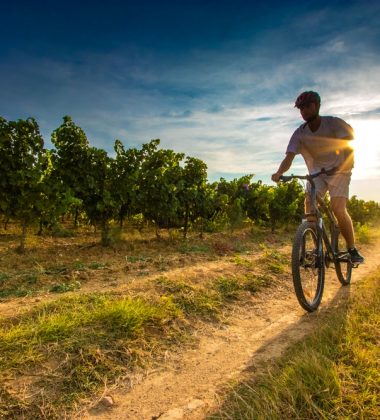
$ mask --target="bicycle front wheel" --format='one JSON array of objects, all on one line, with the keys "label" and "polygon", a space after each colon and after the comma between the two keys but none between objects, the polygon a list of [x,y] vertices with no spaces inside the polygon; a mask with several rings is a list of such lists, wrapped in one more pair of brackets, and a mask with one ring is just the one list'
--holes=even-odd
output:
[{"label": "bicycle front wheel", "polygon": [[322,299],[324,284],[324,261],[322,239],[317,237],[315,224],[310,222],[303,222],[299,227],[294,238],[292,254],[292,268],[293,282],[296,295],[300,305],[309,312],[315,311],[318,307]]},{"label": "bicycle front wheel", "polygon": [[338,279],[343,286],[350,284],[352,272],[352,264],[350,256],[348,251],[341,251],[346,248],[345,240],[343,238],[340,232],[338,232],[338,236],[336,239],[336,245],[334,263],[336,272]]}]

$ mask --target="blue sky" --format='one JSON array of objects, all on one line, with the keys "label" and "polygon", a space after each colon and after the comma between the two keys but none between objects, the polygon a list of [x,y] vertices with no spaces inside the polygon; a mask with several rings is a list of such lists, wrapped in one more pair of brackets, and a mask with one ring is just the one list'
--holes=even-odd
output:
[{"label": "blue sky", "polygon": [[[213,1],[95,1],[67,2],[43,1],[16,2],[2,4],[2,23],[0,30],[0,115],[10,120],[32,116],[38,120],[47,147],[51,148],[50,133],[61,124],[63,115],[70,115],[85,131],[92,146],[104,148],[112,155],[114,139],[119,139],[128,147],[138,147],[154,138],[161,138],[161,146],[201,158],[207,164],[210,181],[222,176],[230,179],[250,173],[267,183],[282,158],[290,136],[302,121],[293,105],[295,97],[303,90],[318,90],[322,97],[321,115],[340,115],[356,129],[356,163],[351,192],[363,199],[380,199],[380,1],[345,1]],[[302,158],[297,158],[291,172],[306,171]]]}]

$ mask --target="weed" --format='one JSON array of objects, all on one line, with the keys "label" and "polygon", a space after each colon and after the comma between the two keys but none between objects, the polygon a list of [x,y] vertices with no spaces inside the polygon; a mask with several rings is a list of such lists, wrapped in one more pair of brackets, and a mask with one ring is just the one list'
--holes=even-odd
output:
[{"label": "weed", "polygon": [[243,288],[251,293],[255,293],[263,287],[265,287],[269,286],[272,280],[270,276],[266,275],[259,275],[250,274],[246,275],[246,282]]},{"label": "weed", "polygon": [[5,273],[0,273],[0,285],[2,285],[9,279],[9,275],[8,275]]},{"label": "weed", "polygon": [[259,263],[266,265],[270,272],[276,274],[280,274],[285,272],[289,265],[289,257],[282,254],[278,250],[271,249],[261,243],[260,246],[264,251],[262,256],[259,260]]},{"label": "weed", "polygon": [[52,286],[49,291],[53,293],[65,293],[71,291],[79,290],[81,287],[81,283],[78,281],[76,281],[72,283],[63,283],[57,284]]},{"label": "weed", "polygon": [[363,244],[367,244],[370,243],[371,239],[371,235],[369,226],[366,224],[359,224],[356,230],[357,237],[359,241]]},{"label": "weed", "polygon": [[221,296],[223,300],[230,299],[236,299],[238,295],[238,292],[243,288],[237,278],[233,277],[229,278],[223,277],[219,277],[215,282],[215,287]]},{"label": "weed", "polygon": [[233,263],[239,266],[243,266],[249,268],[250,268],[253,266],[253,262],[245,258],[243,258],[239,256],[235,256],[232,260]]},{"label": "weed", "polygon": [[219,295],[208,288],[197,288],[182,281],[174,281],[162,276],[156,279],[156,283],[162,293],[171,299],[174,304],[188,315],[196,315],[208,318],[216,316],[222,303]]},{"label": "weed", "polygon": [[125,258],[128,263],[134,263],[139,262],[146,263],[150,261],[150,258],[145,257],[141,256],[126,256]]},{"label": "weed", "polygon": [[86,267],[84,263],[79,261],[76,261],[73,265],[73,269],[78,271],[82,271],[86,270]]},{"label": "weed", "polygon": [[23,297],[30,296],[34,294],[34,290],[30,289],[26,289],[17,287],[12,287],[14,288],[8,288],[0,291],[0,298],[17,297]]},{"label": "weed", "polygon": [[234,248],[235,252],[240,253],[244,253],[248,252],[250,248],[249,247],[248,245],[243,243],[239,241],[238,241],[234,244]]},{"label": "weed", "polygon": [[104,268],[108,267],[108,264],[106,263],[90,262],[92,263],[88,264],[88,268],[94,270],[100,269],[104,269]]},{"label": "weed", "polygon": [[210,248],[209,245],[205,244],[189,244],[188,242],[184,242],[178,247],[178,251],[185,254],[188,253],[206,253],[210,252]]},{"label": "weed", "polygon": [[23,282],[25,282],[30,285],[35,284],[38,282],[38,278],[37,274],[33,273],[29,273],[31,274],[27,274],[22,277]]},{"label": "weed", "polygon": [[51,267],[44,270],[44,274],[51,275],[55,275],[64,273],[68,271],[69,271],[69,267],[65,266],[54,266],[56,267]]}]

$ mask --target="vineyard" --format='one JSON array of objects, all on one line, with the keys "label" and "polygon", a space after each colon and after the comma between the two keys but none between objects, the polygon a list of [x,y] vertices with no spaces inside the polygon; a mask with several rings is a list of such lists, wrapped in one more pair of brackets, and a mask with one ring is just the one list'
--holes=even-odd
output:
[{"label": "vineyard", "polygon": [[[221,178],[219,182],[209,183],[207,179],[207,165],[199,159],[169,150],[159,148],[160,140],[153,140],[139,148],[126,149],[120,140],[116,140],[114,146],[115,157],[109,156],[105,150],[91,147],[84,131],[67,116],[63,120],[63,124],[52,133],[51,141],[56,149],[46,150],[37,122],[33,119],[10,121],[0,117],[0,209],[5,229],[10,219],[19,223],[22,234],[19,249],[22,253],[25,249],[27,227],[38,224],[38,233],[45,231],[59,234],[61,222],[70,218],[75,228],[82,223],[100,229],[102,245],[110,245],[110,226],[116,224],[121,228],[126,220],[142,227],[147,224],[155,226],[158,237],[162,228],[180,229],[185,237],[190,228],[200,232],[239,227],[247,219],[256,224],[270,225],[272,230],[301,217],[303,204],[303,188],[296,182],[269,187],[260,181],[252,182],[253,174],[229,181]],[[370,219],[377,218],[380,213],[379,205],[374,202],[364,202],[353,197],[350,204],[354,220],[363,224]]]},{"label": "vineyard", "polygon": [[[290,246],[295,224],[301,217],[304,195],[302,186],[295,182],[270,186],[252,180],[252,174],[231,181],[207,182],[207,165],[200,160],[169,150],[159,149],[159,140],[153,140],[138,149],[126,149],[119,140],[115,140],[115,154],[112,158],[104,150],[91,147],[82,129],[65,116],[63,124],[51,135],[55,150],[46,150],[36,121],[32,119],[13,121],[0,120],[0,215],[2,222],[0,229],[0,418],[71,418],[72,413],[101,415],[103,398],[109,390],[128,382],[128,391],[150,372],[169,364],[177,370],[183,352],[198,348],[198,337],[204,332],[215,343],[211,331],[215,328],[226,329],[226,321],[238,313],[244,314],[257,311],[253,321],[249,317],[244,325],[253,329],[272,324],[280,314],[294,311],[295,303],[291,287]],[[379,203],[363,201],[354,196],[349,202],[360,246],[372,252],[373,225],[380,217]],[[153,393],[151,407],[146,406],[147,393],[143,393],[139,409],[155,410]],[[270,314],[263,311],[269,298],[279,313]],[[237,339],[230,349],[233,355],[238,345],[243,355],[245,343]],[[206,365],[203,374],[211,377]],[[252,347],[256,338],[252,331]]]}]

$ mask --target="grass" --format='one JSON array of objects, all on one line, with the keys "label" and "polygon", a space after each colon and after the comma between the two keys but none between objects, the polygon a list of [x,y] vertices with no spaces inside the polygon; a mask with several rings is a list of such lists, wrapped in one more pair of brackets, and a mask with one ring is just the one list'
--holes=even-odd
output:
[{"label": "grass", "polygon": [[228,309],[228,303],[235,300],[243,300],[242,293],[247,292],[253,294],[257,292],[262,288],[267,286],[272,282],[272,278],[268,275],[257,275],[249,272],[236,275],[224,276],[220,276],[205,283],[195,285],[188,283],[181,279],[177,280],[169,279],[163,275],[155,280],[156,287],[161,296],[170,300],[183,311],[186,316],[196,316],[200,318],[213,319],[217,318],[221,311]]},{"label": "grass", "polygon": [[285,255],[275,249],[270,248],[263,244],[261,244],[260,247],[262,250],[262,255],[259,259],[257,263],[261,265],[266,267],[270,272],[276,275],[285,273],[288,269],[290,265],[290,260],[289,255]]},{"label": "grass", "polygon": [[367,224],[359,224],[356,228],[356,235],[359,242],[363,244],[367,244],[371,242],[371,229],[369,225]]},{"label": "grass", "polygon": [[[241,302],[252,294],[272,283],[277,273],[289,266],[289,258],[277,250],[280,244],[273,235],[260,247],[256,238],[244,231],[231,236],[223,234],[205,235],[205,239],[173,240],[157,240],[147,237],[122,242],[107,250],[93,245],[95,234],[78,232],[70,241],[63,239],[38,238],[44,246],[31,248],[30,253],[21,257],[13,252],[8,241],[0,242],[0,258],[3,265],[0,275],[0,294],[10,292],[9,296],[23,296],[43,290],[57,293],[54,303],[40,305],[14,318],[0,318],[0,418],[62,418],[77,406],[82,399],[91,398],[107,383],[112,383],[136,370],[158,361],[168,347],[180,344],[189,339],[192,331],[202,321],[216,321],[236,301]],[[104,283],[119,278],[123,281],[132,277],[137,291],[132,298],[104,294],[84,293],[94,279]],[[220,259],[222,265],[213,271],[198,273],[193,267]],[[143,277],[149,275],[160,276],[160,270],[181,268],[181,278],[163,275],[154,281]],[[79,295],[69,297],[58,295],[67,291],[74,291]],[[272,263],[280,268],[270,268]]]},{"label": "grass", "polygon": [[[7,272],[0,272],[0,299],[5,299],[13,297],[22,297],[35,295],[43,290],[55,293],[62,293],[80,289],[81,283],[75,278],[78,273],[84,273],[90,270],[101,270],[108,267],[108,264],[94,261],[87,263],[78,261],[68,264],[50,265],[45,267],[34,260],[31,266],[21,270],[11,269]],[[60,276],[65,276],[65,278],[60,278]],[[71,279],[68,281],[68,276]]]},{"label": "grass", "polygon": [[281,360],[271,367],[266,373],[238,385],[227,395],[219,411],[208,418],[213,419],[321,419],[366,418],[371,419],[380,418],[380,286],[378,281],[380,274],[379,269],[376,274],[366,279],[349,299],[338,307],[333,315],[322,316],[320,325],[316,331],[304,340],[292,346]]},{"label": "grass", "polygon": [[[9,418],[11,411],[27,418],[35,418],[43,407],[45,418],[61,418],[61,413],[73,410],[79,400],[97,391],[106,382],[112,382],[131,373],[140,366],[151,363],[170,345],[178,344],[188,337],[192,323],[185,320],[203,319],[208,321],[218,319],[221,312],[227,310],[226,303],[239,297],[241,291],[255,292],[265,284],[260,276],[241,275],[233,277],[218,277],[203,284],[193,284],[180,279],[174,280],[161,276],[154,281],[157,293],[147,298],[114,297],[107,294],[88,294],[80,296],[63,297],[53,302],[39,305],[34,309],[13,319],[0,319],[0,397],[0,417]],[[22,378],[31,376],[37,378],[29,387],[33,388],[33,398],[21,397],[14,389],[22,386]],[[80,287],[75,283],[60,283],[51,288],[52,292],[61,293]],[[46,371],[46,365],[52,367]]]},{"label": "grass", "polygon": [[51,287],[49,291],[53,293],[65,293],[70,291],[79,290],[81,287],[81,283],[78,281],[74,281],[76,282],[68,283],[62,283],[56,284]]},{"label": "grass", "polygon": [[[157,335],[173,338],[173,334],[165,335],[167,324],[181,319],[181,310],[168,300],[161,299],[154,302],[130,298],[116,299],[104,294],[92,294],[87,296],[64,298],[52,303],[42,305],[13,321],[0,320],[0,369],[2,380],[0,387],[0,417],[5,418],[11,415],[10,409],[18,411],[27,418],[37,418],[42,406],[47,411],[47,418],[61,418],[60,413],[73,407],[75,403],[89,393],[94,392],[107,380],[113,380],[123,374],[128,374],[138,365],[143,363],[145,352],[152,352],[156,347]],[[7,388],[7,383],[14,383],[20,374],[30,374],[39,378],[33,385],[35,398],[22,398]],[[45,367],[50,365],[56,366],[49,371]],[[53,380],[55,387],[50,387]],[[14,380],[9,381],[10,375]]]},{"label": "grass", "polygon": [[156,286],[162,298],[166,299],[182,310],[187,316],[196,316],[211,319],[215,319],[222,305],[222,301],[219,295],[213,290],[207,287],[197,286],[187,283],[182,280],[172,280],[162,276],[156,279]]}]

